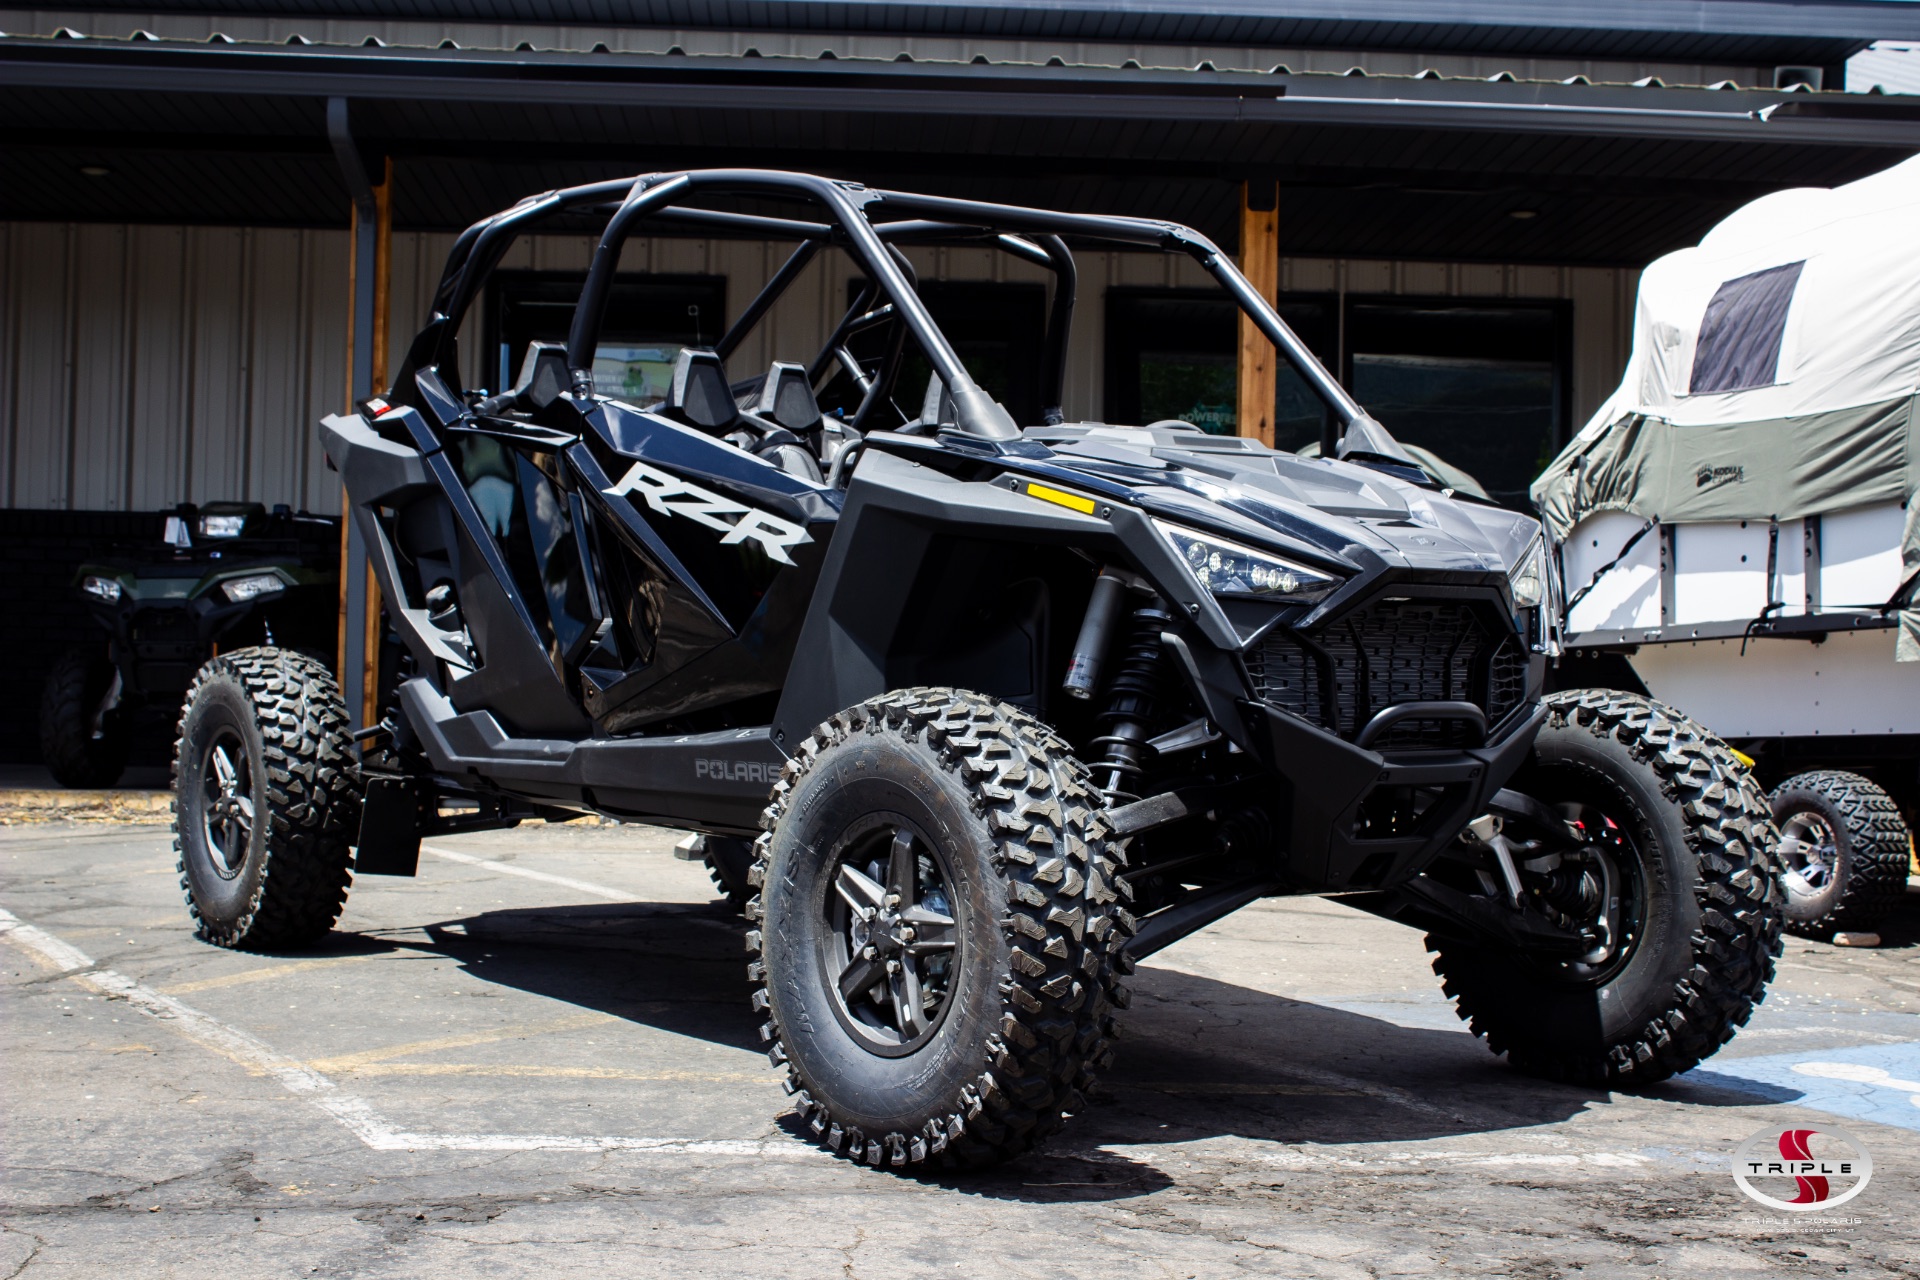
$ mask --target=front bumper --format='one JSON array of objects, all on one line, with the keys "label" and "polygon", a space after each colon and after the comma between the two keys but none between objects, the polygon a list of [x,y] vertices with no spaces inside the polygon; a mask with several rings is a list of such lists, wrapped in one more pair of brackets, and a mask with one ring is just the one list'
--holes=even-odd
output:
[{"label": "front bumper", "polygon": [[1545,706],[1531,700],[1495,726],[1484,745],[1447,751],[1375,752],[1346,741],[1294,715],[1259,704],[1242,704],[1251,738],[1291,791],[1284,863],[1287,879],[1301,891],[1314,892],[1382,888],[1418,875],[1525,761],[1546,715]]}]

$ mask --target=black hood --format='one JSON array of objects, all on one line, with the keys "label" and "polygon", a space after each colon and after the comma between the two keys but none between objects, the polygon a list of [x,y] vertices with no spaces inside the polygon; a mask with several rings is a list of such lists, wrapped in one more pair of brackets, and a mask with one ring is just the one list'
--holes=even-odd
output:
[{"label": "black hood", "polygon": [[1385,567],[1461,573],[1508,572],[1540,533],[1538,522],[1522,514],[1452,495],[1415,469],[1389,458],[1370,464],[1281,453],[1248,438],[1209,435],[1185,426],[1144,428],[1076,424],[1030,430],[1025,437],[1051,450],[1053,464],[1130,486],[1144,510],[1181,522],[1204,526],[1235,537],[1332,560],[1354,571]]}]

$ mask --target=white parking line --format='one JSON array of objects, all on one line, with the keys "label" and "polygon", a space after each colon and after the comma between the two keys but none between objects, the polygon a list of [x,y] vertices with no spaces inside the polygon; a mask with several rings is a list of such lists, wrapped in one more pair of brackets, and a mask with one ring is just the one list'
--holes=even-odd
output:
[{"label": "white parking line", "polygon": [[127,1001],[132,1007],[239,1064],[273,1077],[285,1088],[324,1111],[371,1149],[383,1151],[451,1150],[456,1151],[607,1150],[780,1158],[823,1158],[816,1149],[788,1138],[771,1141],[556,1135],[473,1134],[410,1132],[389,1124],[363,1100],[340,1089],[336,1082],[241,1030],[110,969],[101,968],[84,952],[0,908],[0,934],[64,976],[113,998]]},{"label": "white parking line", "polygon": [[443,859],[503,874],[512,875],[565,887],[616,902],[631,903],[637,900],[634,893],[588,882],[520,867],[510,863],[481,858],[468,854],[431,845],[422,845],[422,850]]}]

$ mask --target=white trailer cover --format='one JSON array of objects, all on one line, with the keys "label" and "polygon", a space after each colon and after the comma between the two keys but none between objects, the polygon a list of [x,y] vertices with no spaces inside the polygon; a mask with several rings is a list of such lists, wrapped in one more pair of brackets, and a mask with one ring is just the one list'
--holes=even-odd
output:
[{"label": "white trailer cover", "polygon": [[1920,661],[1920,616],[1912,596],[1920,567],[1920,507],[1914,503],[1920,451],[1920,156],[1873,176],[1834,189],[1806,188],[1774,193],[1745,206],[1714,228],[1698,246],[1665,256],[1648,266],[1640,283],[1630,364],[1618,389],[1532,487],[1532,496],[1557,541],[1594,511],[1624,511],[1666,524],[1702,521],[1793,519],[1895,501],[1907,508],[1902,548],[1900,660]]}]

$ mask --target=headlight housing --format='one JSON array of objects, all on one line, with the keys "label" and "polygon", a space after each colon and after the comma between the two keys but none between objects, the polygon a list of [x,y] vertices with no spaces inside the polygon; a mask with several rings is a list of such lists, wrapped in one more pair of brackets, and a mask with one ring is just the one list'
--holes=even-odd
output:
[{"label": "headlight housing", "polygon": [[1546,569],[1543,539],[1536,538],[1509,573],[1509,581],[1516,611],[1539,608],[1546,598]]},{"label": "headlight housing", "polygon": [[1155,519],[1155,523],[1202,586],[1217,597],[1258,599],[1278,603],[1308,604],[1323,599],[1341,584],[1338,577],[1278,555]]},{"label": "headlight housing", "polygon": [[281,592],[286,586],[276,574],[266,573],[230,579],[221,583],[221,589],[231,603],[240,603],[255,599],[261,596]]},{"label": "headlight housing", "polygon": [[89,574],[83,580],[81,586],[86,593],[105,603],[116,603],[121,599],[123,592],[122,584],[113,579]]},{"label": "headlight housing", "polygon": [[202,536],[209,538],[227,539],[241,536],[247,519],[246,514],[212,514],[202,515],[199,519],[199,531]]}]

